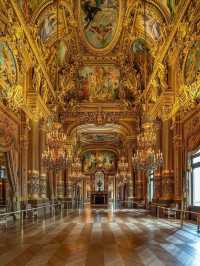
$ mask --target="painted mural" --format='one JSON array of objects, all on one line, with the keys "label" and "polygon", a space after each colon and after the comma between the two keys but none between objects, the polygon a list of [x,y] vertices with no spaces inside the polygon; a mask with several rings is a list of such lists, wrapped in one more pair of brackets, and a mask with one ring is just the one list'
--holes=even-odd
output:
[{"label": "painted mural", "polygon": [[198,73],[200,76],[200,40],[197,40],[193,45],[189,52],[186,60],[185,69],[185,79],[187,84],[190,84],[195,81],[195,79],[197,76]]},{"label": "painted mural", "polygon": [[53,12],[49,12],[44,17],[42,21],[40,21],[39,25],[39,29],[38,34],[41,41],[43,42],[47,41],[52,34],[56,32],[57,24],[56,14]]},{"label": "painted mural", "polygon": [[147,76],[151,74],[152,71],[153,59],[147,46],[144,40],[145,39],[139,38],[135,40],[134,41],[132,45],[133,63],[133,68],[136,74],[136,77],[139,82],[140,88],[142,91],[144,88],[144,82],[145,70],[144,72],[145,66],[145,60],[147,60]]},{"label": "painted mural", "polygon": [[57,53],[56,57],[58,61],[58,63],[60,66],[64,66],[63,65],[65,61],[65,58],[67,50],[67,46],[65,42],[66,41],[61,40],[58,45],[57,49]]},{"label": "painted mural", "polygon": [[103,101],[101,102],[113,101],[117,99],[119,99],[119,90],[120,74],[119,69],[113,66],[85,66],[79,70],[79,75],[80,89],[82,93],[84,99],[89,100],[90,102],[94,102]]},{"label": "painted mural", "polygon": [[10,48],[9,48],[5,42],[0,42],[0,80],[2,80],[9,85],[11,85],[15,84],[16,80],[17,71],[16,68],[16,64],[15,59]]},{"label": "painted mural", "polygon": [[81,19],[84,29],[84,33],[87,40],[94,48],[100,49],[104,48],[110,44],[115,34],[117,26],[119,14],[119,0],[81,0]]},{"label": "painted mural", "polygon": [[155,40],[159,40],[161,37],[161,27],[160,22],[154,19],[151,15],[147,14],[145,16],[143,15],[138,16],[137,19],[136,23],[139,25],[141,25],[142,29],[144,28],[144,24],[145,22],[146,31],[149,36],[153,39]]},{"label": "painted mural", "polygon": [[107,171],[111,171],[115,170],[116,161],[116,157],[114,153],[110,151],[89,151],[85,153],[84,152],[82,160],[83,170],[85,172],[92,172],[96,171],[96,169],[100,168],[105,170]]}]

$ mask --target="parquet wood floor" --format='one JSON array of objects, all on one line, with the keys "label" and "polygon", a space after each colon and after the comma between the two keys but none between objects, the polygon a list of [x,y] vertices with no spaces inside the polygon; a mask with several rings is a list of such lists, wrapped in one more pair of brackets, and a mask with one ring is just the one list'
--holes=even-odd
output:
[{"label": "parquet wood floor", "polygon": [[181,230],[179,225],[172,221],[156,219],[150,216],[143,211],[137,210],[128,210],[118,211],[114,213],[110,210],[102,209],[95,210],[95,209],[86,208],[80,213],[75,213],[62,218],[58,217],[36,222],[34,224],[30,222],[24,224],[23,231],[16,227],[10,228],[5,232],[0,231],[0,266],[39,266],[43,265],[56,266],[137,266],[141,265],[156,266],[176,266],[183,265],[196,266],[200,265],[200,234],[197,233],[195,227],[190,225],[186,226]]}]

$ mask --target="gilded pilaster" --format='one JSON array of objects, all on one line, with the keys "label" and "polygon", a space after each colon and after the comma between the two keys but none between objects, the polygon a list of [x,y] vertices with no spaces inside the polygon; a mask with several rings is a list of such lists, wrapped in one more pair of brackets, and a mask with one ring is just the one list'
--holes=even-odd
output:
[{"label": "gilded pilaster", "polygon": [[136,200],[140,200],[144,198],[143,196],[144,190],[143,192],[144,187],[143,189],[144,185],[144,175],[142,171],[138,171],[137,173],[135,185],[135,194]]},{"label": "gilded pilaster", "polygon": [[153,201],[156,202],[161,198],[162,192],[162,178],[160,170],[161,169],[157,170],[154,174],[154,186]]},{"label": "gilded pilaster", "polygon": [[173,141],[174,145],[174,200],[180,203],[182,199],[182,191],[183,165],[183,150],[182,131],[182,125],[180,121],[179,117],[176,117],[175,123],[173,131],[174,131]]},{"label": "gilded pilaster", "polygon": [[62,199],[64,198],[64,178],[63,171],[59,171],[57,174],[56,179],[57,195],[57,198]]},{"label": "gilded pilaster", "polygon": [[129,169],[130,177],[129,175],[127,184],[128,188],[128,197],[133,197],[134,193],[134,175],[133,163],[132,162],[133,150],[136,145],[136,137],[134,136],[129,136],[131,137],[127,137],[126,144],[127,157]]},{"label": "gilded pilaster", "polygon": [[21,142],[21,201],[25,201],[28,200],[28,145],[29,141],[28,137],[29,131],[29,125],[25,115],[24,116],[24,112],[21,117],[22,121],[21,124],[21,134],[20,138]]},{"label": "gilded pilaster", "polygon": [[[160,167],[154,171],[154,181],[153,201],[156,202],[159,200],[162,194],[162,176],[161,169]],[[161,132],[162,128],[162,125],[160,120],[158,120],[157,122],[156,120],[157,136],[156,148],[157,152],[159,149],[161,152],[162,148],[162,136]]]},{"label": "gilded pilaster", "polygon": [[162,195],[161,200],[164,201],[169,201],[173,200],[174,186],[173,166],[173,158],[172,139],[172,133],[170,129],[170,121],[168,120],[164,121],[163,120],[162,129],[162,149],[164,161],[163,165],[162,178]]},{"label": "gilded pilaster", "polygon": [[30,136],[29,151],[30,149],[29,158],[29,186],[28,184],[29,198],[31,200],[39,200],[40,198],[40,192],[39,165],[40,156],[39,149],[39,122],[33,121],[32,120]]},{"label": "gilded pilaster", "polygon": [[40,130],[39,139],[39,159],[40,157],[39,164],[39,173],[40,193],[40,197],[43,199],[47,199],[47,171],[42,162],[41,157],[42,159],[42,154],[46,147],[45,146],[46,136],[45,125],[44,121],[40,121],[40,125],[39,132]]}]

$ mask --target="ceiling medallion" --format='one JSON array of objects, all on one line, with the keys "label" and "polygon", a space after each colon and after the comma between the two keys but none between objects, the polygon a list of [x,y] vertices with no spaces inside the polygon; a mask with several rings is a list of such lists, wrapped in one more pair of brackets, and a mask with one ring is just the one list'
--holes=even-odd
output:
[{"label": "ceiling medallion", "polygon": [[97,1],[95,0],[78,0],[78,11],[79,33],[84,43],[90,51],[96,54],[105,54],[109,52],[113,49],[117,42],[121,33],[124,9],[123,6],[124,5],[122,0]]}]

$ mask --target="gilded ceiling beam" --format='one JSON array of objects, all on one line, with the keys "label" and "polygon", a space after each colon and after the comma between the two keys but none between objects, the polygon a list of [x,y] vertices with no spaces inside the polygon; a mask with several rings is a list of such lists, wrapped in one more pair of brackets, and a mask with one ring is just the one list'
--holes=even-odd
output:
[{"label": "gilded ceiling beam", "polygon": [[146,89],[143,93],[143,97],[147,97],[148,93],[152,83],[155,78],[158,71],[159,71],[159,67],[162,63],[168,51],[176,33],[181,22],[185,13],[187,10],[189,5],[192,0],[182,0],[179,5],[179,8],[177,12],[177,16],[175,17],[174,26],[170,33],[164,42],[161,48],[160,50],[159,48],[159,53],[155,59],[155,61],[152,74],[151,75]]},{"label": "gilded ceiling beam", "polygon": [[56,98],[56,93],[55,95],[54,89],[51,82],[45,66],[43,62],[42,57],[39,52],[35,43],[34,39],[33,39],[29,30],[23,17],[22,15],[21,17],[21,13],[18,8],[17,4],[14,0],[10,0],[10,2],[12,6],[21,25],[24,31],[26,37],[33,52],[34,56],[35,56],[38,63],[39,64],[43,74],[45,78],[49,88],[53,97]]}]

